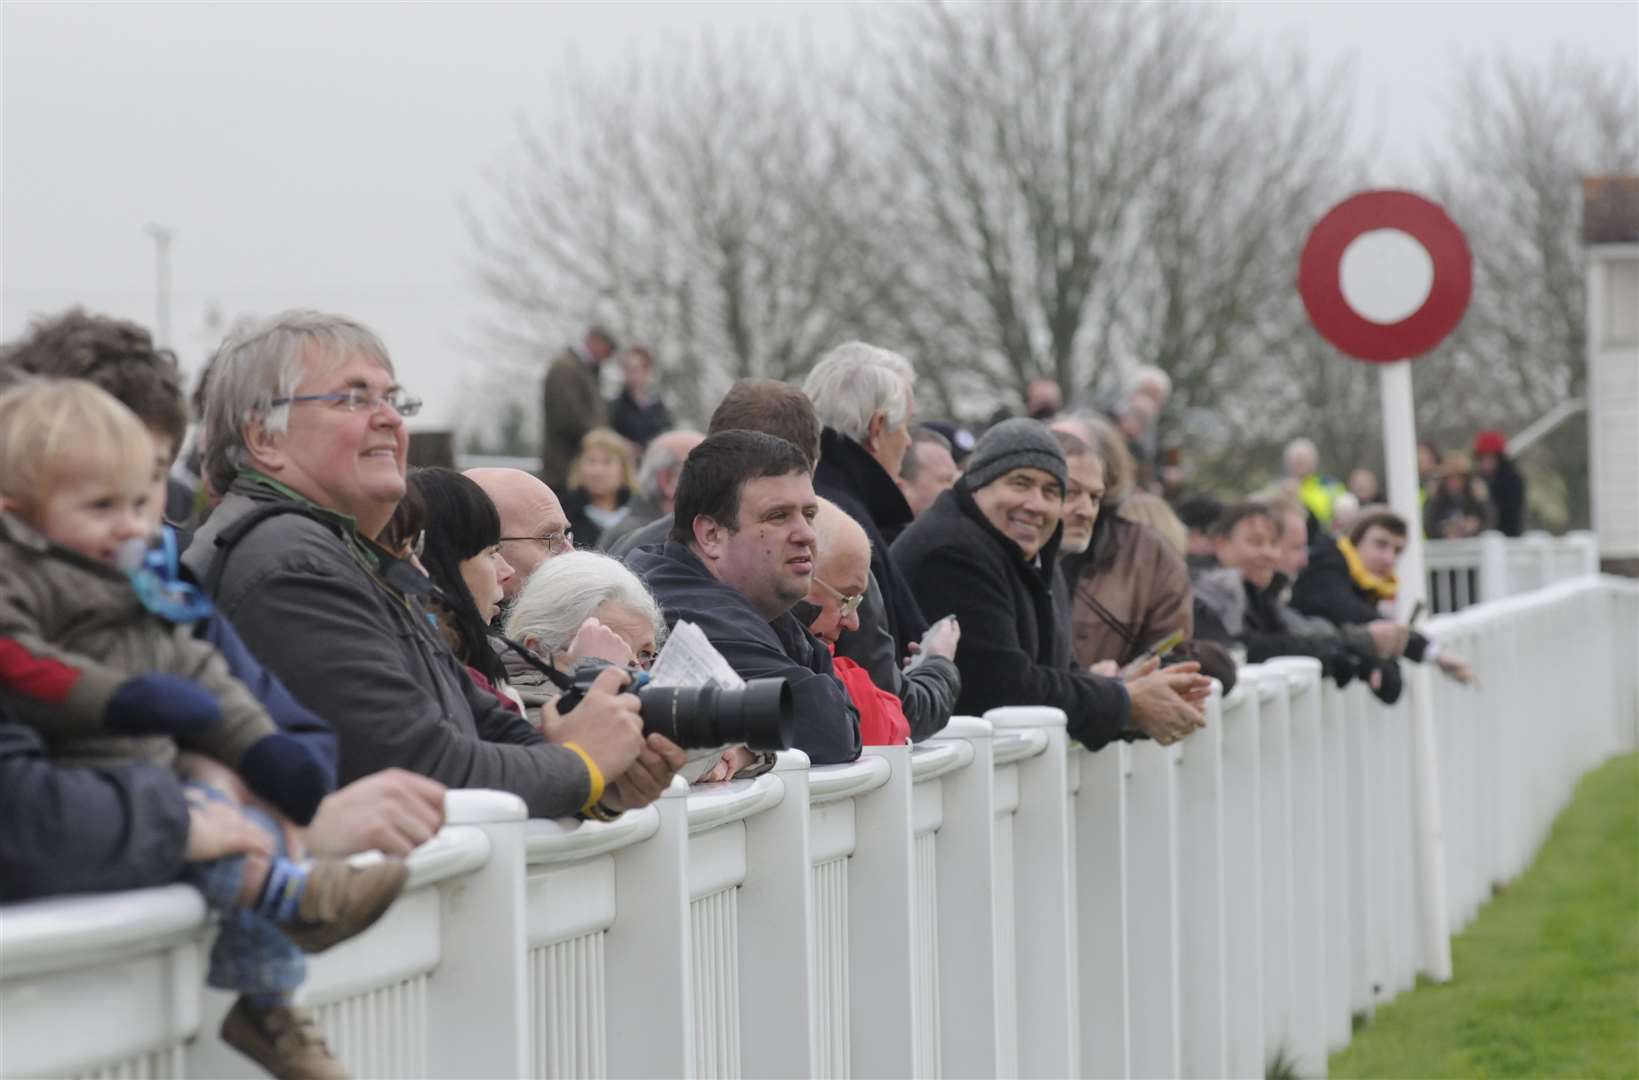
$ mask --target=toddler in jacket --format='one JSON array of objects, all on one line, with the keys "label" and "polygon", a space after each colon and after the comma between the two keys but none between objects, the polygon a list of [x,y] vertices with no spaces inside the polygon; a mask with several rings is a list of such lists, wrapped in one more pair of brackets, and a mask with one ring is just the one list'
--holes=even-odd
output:
[{"label": "toddler in jacket", "polygon": [[[142,760],[176,767],[184,750],[196,756],[192,780],[177,776],[198,830],[218,842],[190,845],[182,875],[224,919],[212,952],[209,983],[240,994],[222,1027],[223,1039],[277,1076],[332,1077],[347,1075],[325,1046],[311,1015],[290,1001],[306,974],[303,954],[321,951],[366,929],[386,910],[403,886],[407,869],[396,859],[357,869],[342,859],[302,865],[286,847],[284,819],[306,825],[334,784],[334,740],[316,719],[307,735],[287,734],[233,675],[216,647],[192,635],[190,624],[210,611],[197,591],[175,579],[174,559],[143,554],[158,521],[153,443],[141,422],[112,396],[87,381],[28,381],[0,395],[0,705],[44,737],[54,763],[95,768]],[[244,802],[245,789],[273,809]]]}]

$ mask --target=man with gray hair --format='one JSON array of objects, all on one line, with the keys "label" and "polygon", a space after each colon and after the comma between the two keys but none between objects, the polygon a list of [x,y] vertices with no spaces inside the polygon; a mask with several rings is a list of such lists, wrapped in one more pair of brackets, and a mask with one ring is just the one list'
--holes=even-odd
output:
[{"label": "man with gray hair", "polygon": [[254,653],[303,704],[330,722],[338,738],[341,782],[395,765],[457,787],[494,788],[521,796],[533,816],[602,815],[656,799],[685,759],[681,750],[657,736],[643,737],[636,697],[619,692],[627,677],[608,671],[548,744],[535,729],[472,681],[424,613],[427,579],[374,542],[405,493],[406,418],[421,404],[396,383],[386,348],[375,334],[348,318],[294,310],[243,330],[223,344],[208,394],[206,468],[210,484],[225,495],[183,558]]},{"label": "man with gray hair", "polygon": [[651,440],[641,459],[638,474],[638,490],[628,502],[626,516],[616,525],[599,536],[598,546],[612,553],[621,541],[644,526],[672,513],[677,485],[684,461],[692,449],[704,440],[705,436],[694,430],[676,429],[659,434]]},{"label": "man with gray hair", "polygon": [[896,480],[910,442],[914,411],[911,364],[897,353],[856,341],[834,347],[811,371],[803,387],[822,424],[821,455],[814,476],[815,493],[837,504],[864,528],[872,547],[871,573],[882,592],[887,627],[902,658],[928,628],[915,598],[889,557],[892,542],[915,518]]}]

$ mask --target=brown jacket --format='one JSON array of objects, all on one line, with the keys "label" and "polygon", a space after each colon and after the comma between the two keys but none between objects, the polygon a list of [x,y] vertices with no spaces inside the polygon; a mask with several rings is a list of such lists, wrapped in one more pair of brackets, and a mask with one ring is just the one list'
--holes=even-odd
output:
[{"label": "brown jacket", "polygon": [[[1154,529],[1118,518],[1112,509],[1101,513],[1090,552],[1065,566],[1067,580],[1071,581],[1073,650],[1078,664],[1085,668],[1103,659],[1126,664],[1177,628],[1187,641],[1193,634],[1192,595],[1187,568],[1182,557]],[[1116,629],[1095,609],[1094,601],[1126,629],[1126,635]]]},{"label": "brown jacket", "polygon": [[223,713],[222,723],[187,745],[234,768],[253,742],[280,730],[247,688],[230,674],[226,661],[213,645],[194,638],[189,627],[169,622],[146,610],[123,572],[58,546],[12,514],[0,512],[0,700],[16,718],[41,732],[55,761],[104,768],[140,760],[169,766],[179,749],[170,736],[121,736],[104,730],[105,711],[116,689],[131,676],[163,672],[193,681],[215,697]]},{"label": "brown jacket", "polygon": [[607,408],[600,389],[597,370],[574,350],[566,350],[550,363],[543,390],[542,480],[559,495],[566,493],[569,468],[580,450],[581,440],[591,429],[607,425]]}]

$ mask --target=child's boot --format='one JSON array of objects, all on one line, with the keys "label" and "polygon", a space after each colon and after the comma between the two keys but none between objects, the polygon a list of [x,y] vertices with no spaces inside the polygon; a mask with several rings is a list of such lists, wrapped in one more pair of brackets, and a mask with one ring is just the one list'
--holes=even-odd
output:
[{"label": "child's boot", "polygon": [[260,1009],[241,995],[224,1020],[219,1033],[224,1042],[253,1060],[277,1080],[348,1080],[349,1074],[343,1064],[331,1053],[311,1011],[285,1002]]}]

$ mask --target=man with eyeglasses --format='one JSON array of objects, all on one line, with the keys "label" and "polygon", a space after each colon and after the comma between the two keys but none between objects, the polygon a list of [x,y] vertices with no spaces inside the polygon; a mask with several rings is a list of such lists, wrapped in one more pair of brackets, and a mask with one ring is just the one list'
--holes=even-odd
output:
[{"label": "man with eyeglasses", "polygon": [[285,683],[300,702],[332,724],[340,745],[338,775],[342,782],[395,765],[451,786],[505,790],[523,798],[532,816],[602,815],[657,799],[685,758],[680,749],[657,737],[643,738],[636,696],[620,693],[626,676],[609,671],[549,742],[521,717],[478,688],[426,617],[420,601],[425,581],[377,542],[404,494],[408,437],[402,419],[420,404],[397,386],[387,350],[374,333],[350,319],[297,310],[236,333],[221,348],[208,394],[205,466],[210,484],[225,497],[197,534],[184,559],[258,658]]},{"label": "man with eyeglasses", "polygon": [[815,566],[815,518],[819,511],[805,452],[787,440],[760,432],[729,429],[710,436],[688,455],[679,483],[672,529],[667,543],[633,550],[625,560],[659,601],[669,626],[681,619],[696,624],[742,678],[779,677],[789,681],[795,710],[795,748],[803,750],[815,765],[852,761],[860,752],[859,715],[835,672],[829,651],[791,610],[811,592]]},{"label": "man with eyeglasses", "polygon": [[861,742],[865,745],[903,745],[911,738],[911,729],[898,696],[874,684],[865,668],[835,652],[840,635],[860,629],[859,608],[866,598],[870,577],[871,546],[865,530],[835,503],[822,499],[814,522],[819,541],[815,569],[808,598],[794,608],[800,620],[831,650],[836,673],[860,715]]},{"label": "man with eyeglasses", "polygon": [[548,560],[573,549],[573,534],[558,497],[548,485],[526,471],[508,468],[474,468],[464,474],[482,488],[496,506],[501,524],[500,554],[515,570],[515,575],[503,584],[503,613],[538,567]]}]

